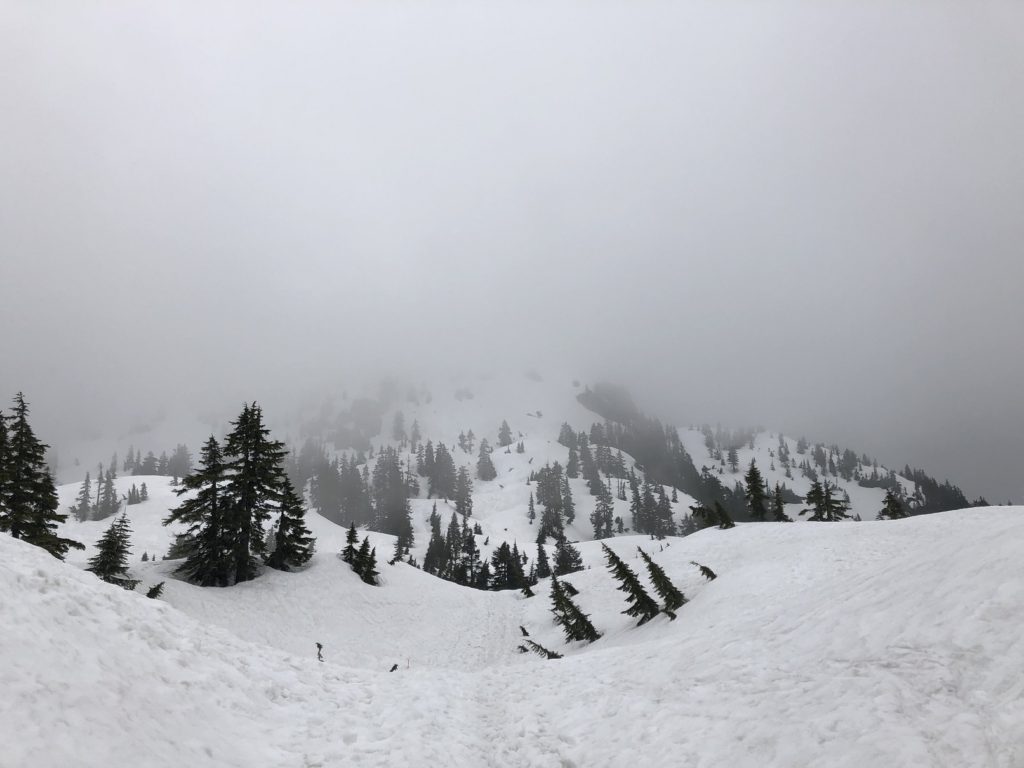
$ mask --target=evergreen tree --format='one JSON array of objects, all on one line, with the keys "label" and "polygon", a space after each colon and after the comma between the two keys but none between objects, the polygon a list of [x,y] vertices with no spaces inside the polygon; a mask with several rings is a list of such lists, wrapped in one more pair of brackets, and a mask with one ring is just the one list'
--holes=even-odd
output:
[{"label": "evergreen tree", "polygon": [[377,585],[377,576],[379,575],[376,569],[376,553],[375,548],[371,549],[369,537],[365,537],[357,551],[352,564],[353,571],[366,583],[372,585]]},{"label": "evergreen tree", "polygon": [[456,512],[464,516],[471,516],[473,503],[472,496],[472,481],[466,466],[460,466],[457,475],[455,495],[455,506]]},{"label": "evergreen tree", "polygon": [[129,578],[127,574],[128,560],[131,550],[130,541],[131,529],[126,516],[123,514],[113,522],[97,543],[97,552],[88,562],[87,570],[93,572],[103,581],[121,586],[132,591],[139,582]]},{"label": "evergreen tree", "polygon": [[593,527],[595,539],[611,538],[612,534],[614,503],[609,492],[606,490],[602,494],[597,497],[595,509],[590,518]]},{"label": "evergreen tree", "polygon": [[538,543],[537,548],[537,554],[535,570],[535,574],[536,578],[546,578],[552,575],[546,551],[543,544]]},{"label": "evergreen tree", "polygon": [[528,511],[527,516],[531,526],[536,518],[536,514],[534,496],[531,491],[529,498],[528,507]]},{"label": "evergreen tree", "polygon": [[0,531],[44,549],[58,559],[63,559],[69,548],[84,549],[83,544],[57,536],[57,526],[67,520],[67,515],[60,514],[58,497],[54,483],[46,465],[45,456],[48,446],[37,439],[28,421],[29,407],[20,391],[16,396],[12,415],[7,417],[0,416],[0,422],[7,421],[9,425],[5,432],[0,461]]},{"label": "evergreen tree", "polygon": [[285,476],[282,486],[281,500],[279,506],[280,515],[276,529],[273,550],[266,559],[266,566],[279,570],[289,571],[304,565],[309,561],[314,552],[315,541],[304,521],[305,510],[303,501],[297,494],[290,480]]},{"label": "evergreen tree", "polygon": [[524,640],[525,646],[519,646],[524,647],[542,657],[551,660],[560,659],[564,657],[556,652],[551,651],[541,645],[530,639]]},{"label": "evergreen tree", "polygon": [[139,502],[146,502],[149,498],[147,485],[144,481],[141,485],[139,497]]},{"label": "evergreen tree", "polygon": [[900,498],[892,489],[887,489],[883,503],[883,508],[878,515],[878,519],[899,519],[907,517],[908,514]]},{"label": "evergreen tree", "polygon": [[674,618],[673,612],[684,605],[687,601],[684,595],[670,580],[662,568],[649,557],[643,550],[638,547],[639,552],[646,565],[652,583],[657,593],[664,603],[664,610]]},{"label": "evergreen tree", "polygon": [[728,450],[728,461],[730,469],[734,473],[738,471],[738,464],[739,462],[737,450],[735,447],[730,447]]},{"label": "evergreen tree", "polygon": [[490,481],[496,479],[497,473],[490,455],[491,451],[487,440],[483,439],[480,443],[477,465],[477,477],[483,481]]},{"label": "evergreen tree", "polygon": [[578,641],[593,642],[601,637],[600,633],[595,629],[589,618],[573,601],[571,597],[555,576],[552,580],[551,594],[552,610],[556,624],[561,627],[569,641]]},{"label": "evergreen tree", "polygon": [[651,518],[651,528],[650,532],[659,539],[663,539],[667,536],[675,535],[676,529],[672,514],[672,508],[663,486],[659,486],[658,502],[656,502],[653,514]]},{"label": "evergreen tree", "polygon": [[557,575],[563,575],[581,570],[583,569],[582,560],[579,552],[564,537],[556,541],[554,565],[554,573]]},{"label": "evergreen tree", "polygon": [[352,522],[346,534],[346,545],[341,552],[340,556],[343,561],[351,565],[354,565],[357,552],[358,534],[354,522]]},{"label": "evergreen tree", "polygon": [[746,484],[745,495],[748,510],[753,520],[758,521],[764,521],[766,516],[764,482],[763,478],[753,458],[744,479]]},{"label": "evergreen tree", "polygon": [[162,595],[165,582],[161,581],[149,589],[146,593],[146,598],[157,599]]},{"label": "evergreen tree", "polygon": [[717,499],[713,503],[714,510],[719,523],[719,528],[724,529],[735,527],[735,525],[725,508]]},{"label": "evergreen tree", "polygon": [[224,541],[230,542],[234,583],[250,580],[257,575],[257,556],[265,556],[267,546],[264,534],[264,527],[282,497],[284,478],[283,463],[286,453],[284,443],[269,438],[269,430],[264,426],[261,408],[254,402],[251,406],[246,404],[226,439],[224,449],[225,466],[229,473],[224,492],[227,502],[227,523]]},{"label": "evergreen tree", "polygon": [[568,478],[563,475],[561,479],[561,488],[562,504],[561,511],[567,524],[572,524],[575,517],[575,507]]},{"label": "evergreen tree", "polygon": [[568,478],[573,479],[579,477],[580,471],[580,462],[577,449],[575,443],[569,447],[569,453],[565,472]]},{"label": "evergreen tree", "polygon": [[195,495],[185,500],[167,516],[163,524],[184,523],[188,530],[177,541],[175,549],[169,556],[175,559],[182,555],[187,559],[177,570],[193,583],[203,586],[229,586],[232,582],[234,574],[229,522],[229,501],[224,492],[227,471],[218,442],[212,435],[203,447],[200,457],[200,469],[182,480],[182,485],[174,492],[179,496],[195,490]]},{"label": "evergreen tree", "polygon": [[446,543],[440,527],[441,516],[437,513],[436,502],[430,516],[431,536],[423,562],[423,570],[438,576],[444,572]]},{"label": "evergreen tree", "polygon": [[639,618],[638,627],[656,616],[660,611],[657,605],[643,587],[635,573],[607,545],[602,544],[610,572],[620,583],[619,590],[626,593],[629,606],[623,613],[634,618]]},{"label": "evergreen tree", "polygon": [[773,513],[775,522],[792,522],[791,518],[785,513],[785,503],[781,486],[777,482],[773,496]]},{"label": "evergreen tree", "polygon": [[512,444],[512,433],[507,421],[503,420],[498,433],[498,439],[497,444],[501,447],[506,447]]},{"label": "evergreen tree", "polygon": [[91,481],[89,472],[87,472],[74,506],[71,507],[71,511],[79,522],[84,522],[90,520],[92,508]]}]

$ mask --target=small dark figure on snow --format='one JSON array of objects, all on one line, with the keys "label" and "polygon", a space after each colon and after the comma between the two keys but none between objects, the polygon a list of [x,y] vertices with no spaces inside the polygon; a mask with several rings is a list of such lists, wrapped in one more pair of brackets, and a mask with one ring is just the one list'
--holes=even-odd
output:
[{"label": "small dark figure on snow", "polygon": [[393,672],[397,670],[399,665],[396,662],[389,671],[389,672]]},{"label": "small dark figure on snow", "polygon": [[324,660],[322,655],[322,651],[323,647],[321,643],[317,642],[315,643],[317,650],[317,655],[318,661],[323,662]]}]

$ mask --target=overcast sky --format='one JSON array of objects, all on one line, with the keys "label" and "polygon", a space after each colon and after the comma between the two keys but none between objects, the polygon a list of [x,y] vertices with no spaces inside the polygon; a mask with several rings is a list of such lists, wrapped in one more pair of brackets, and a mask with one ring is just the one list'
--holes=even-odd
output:
[{"label": "overcast sky", "polygon": [[633,385],[640,400],[675,422],[756,423],[919,466],[993,500],[1024,501],[1024,10],[1020,3],[545,2],[271,2],[91,3],[0,0],[0,392],[27,391],[50,441],[94,418],[176,396],[211,404],[330,387],[354,372],[486,367],[496,360],[541,366],[552,361]]}]

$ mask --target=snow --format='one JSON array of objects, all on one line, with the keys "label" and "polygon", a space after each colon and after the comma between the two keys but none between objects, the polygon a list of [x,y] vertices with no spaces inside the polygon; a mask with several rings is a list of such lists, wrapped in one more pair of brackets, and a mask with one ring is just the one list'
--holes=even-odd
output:
[{"label": "snow", "polygon": [[[306,514],[318,548],[308,567],[297,573],[266,572],[254,581],[224,589],[204,589],[176,580],[173,561],[139,559],[166,554],[175,534],[161,522],[179,501],[167,477],[123,477],[115,481],[120,495],[145,481],[151,499],[126,509],[133,529],[132,575],[142,582],[134,595],[82,571],[110,520],[66,523],[60,533],[87,544],[64,562],[0,535],[0,754],[0,766],[427,766],[526,768],[641,765],[704,766],[971,766],[1024,767],[1024,644],[1019,631],[1024,595],[1019,543],[1024,537],[1024,508],[971,509],[897,521],[740,525],[660,542],[627,534],[606,541],[650,585],[636,548],[643,546],[689,599],[674,622],[661,615],[638,629],[607,570],[588,521],[594,502],[582,480],[571,481],[577,512],[567,536],[577,542],[587,568],[565,578],[581,590],[576,600],[604,636],[594,644],[566,644],[549,611],[549,582],[541,581],[534,598],[460,588],[404,564],[389,565],[393,537],[366,532],[377,549],[382,585],[365,586],[338,557],[346,531],[314,513]],[[575,384],[520,377],[450,381],[415,402],[397,402],[383,418],[387,435],[396,409],[427,438],[453,446],[461,430],[494,441],[502,419],[507,419],[526,453],[493,451],[497,480],[475,483],[473,518],[484,557],[506,540],[534,558],[536,529],[526,518],[530,472],[568,455],[556,439],[563,420],[579,431],[602,419],[578,404]],[[779,436],[764,431],[739,450],[740,472],[719,475],[730,486],[754,458],[766,479],[805,494],[810,481],[769,468]],[[417,541],[412,553],[421,561],[429,538],[428,515],[436,502],[445,529],[453,505],[424,496],[412,502]],[[829,477],[849,492],[854,512],[870,520],[881,506],[883,491]],[[565,658],[552,661],[518,653],[520,628]],[[713,465],[699,430],[679,432],[697,467]],[[62,510],[74,503],[78,482],[59,487]],[[144,590],[162,580],[166,588],[160,600],[146,600]],[[455,463],[475,467],[476,455],[453,448]],[[680,521],[693,500],[680,492],[674,515]],[[711,566],[720,577],[707,583],[692,560]],[[628,503],[616,500],[616,512],[629,522]],[[324,663],[316,661],[316,642],[324,644]]]},{"label": "snow", "polygon": [[[579,544],[588,569],[566,578],[580,588],[579,602],[605,636],[593,645],[566,645],[550,618],[545,582],[533,599],[461,589],[403,565],[383,566],[380,588],[360,583],[335,556],[344,532],[310,513],[321,546],[309,569],[293,574],[272,573],[230,589],[201,589],[169,580],[165,599],[155,601],[102,583],[80,568],[88,551],[63,564],[34,548],[0,535],[0,735],[4,766],[386,766],[624,766],[1019,766],[1024,764],[1024,644],[1018,626],[1024,611],[1024,575],[1020,563],[1024,508],[988,508],[893,521],[835,524],[751,524],[658,542],[641,537],[616,537],[608,543],[647,581],[634,547],[643,545],[690,599],[674,622],[662,616],[636,629],[593,541]],[[153,501],[129,509],[138,536],[152,536],[161,516],[158,478],[152,480]],[[515,653],[520,625],[565,659],[550,661]],[[148,583],[166,578],[173,563],[160,561],[133,568]],[[720,577],[706,583],[690,560],[710,565]],[[104,523],[71,523],[66,532],[102,531]],[[325,645],[326,662],[317,663],[313,643]],[[379,553],[390,538],[378,536]]]}]

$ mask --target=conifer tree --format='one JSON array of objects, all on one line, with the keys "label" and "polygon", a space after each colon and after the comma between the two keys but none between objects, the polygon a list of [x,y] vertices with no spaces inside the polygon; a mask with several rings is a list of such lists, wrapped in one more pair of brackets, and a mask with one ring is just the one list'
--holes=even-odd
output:
[{"label": "conifer tree", "polygon": [[563,537],[557,540],[556,544],[554,564],[554,573],[557,575],[563,575],[581,570],[583,569],[582,559],[578,550]]},{"label": "conifer tree", "polygon": [[488,443],[486,439],[482,439],[479,448],[479,454],[477,464],[477,477],[483,481],[490,481],[496,479],[497,473],[490,455],[491,451]]},{"label": "conifer tree", "polygon": [[655,505],[653,513],[651,517],[651,526],[650,533],[659,539],[663,539],[667,536],[675,535],[676,531],[675,524],[672,515],[672,508],[663,486],[659,486],[658,500]]},{"label": "conifer tree", "polygon": [[612,534],[614,503],[609,492],[605,489],[597,498],[594,511],[590,517],[593,528],[595,539],[611,538]]},{"label": "conifer tree", "polygon": [[569,448],[567,463],[565,473],[568,478],[573,479],[579,477],[580,471],[580,462],[578,452],[574,442]]},{"label": "conifer tree", "polygon": [[223,492],[226,481],[226,469],[218,442],[212,435],[203,447],[200,456],[200,468],[184,479],[175,493],[180,497],[190,491],[197,491],[194,496],[185,500],[166,517],[162,524],[184,523],[188,531],[176,542],[175,560],[178,555],[185,555],[185,562],[176,570],[193,583],[203,586],[227,586],[233,583],[234,574],[229,523],[229,501]]},{"label": "conifer tree", "polygon": [[664,603],[664,610],[674,619],[674,612],[688,601],[684,595],[670,580],[664,570],[647,555],[643,550],[638,547],[639,552],[646,565],[651,581],[657,593]]},{"label": "conifer tree", "polygon": [[353,570],[365,583],[376,586],[378,573],[376,569],[376,555],[375,548],[371,549],[368,535],[362,542],[354,558],[352,565]]},{"label": "conifer tree", "polygon": [[343,561],[351,565],[354,565],[357,552],[358,535],[354,522],[352,522],[346,534],[346,545],[341,551],[340,556]]},{"label": "conifer tree", "polygon": [[71,511],[79,522],[84,522],[90,520],[92,508],[91,480],[90,473],[87,472],[74,505],[71,507]]},{"label": "conifer tree", "polygon": [[146,593],[146,597],[153,599],[158,599],[162,594],[165,582],[161,581],[150,588]]},{"label": "conifer tree", "polygon": [[524,640],[524,642],[529,651],[533,652],[540,656],[549,660],[560,659],[564,657],[562,655],[548,649],[530,639]]},{"label": "conifer tree", "polygon": [[512,433],[507,421],[503,420],[498,433],[498,439],[497,444],[501,447],[506,447],[512,444]]},{"label": "conifer tree", "polygon": [[570,486],[567,477],[563,475],[561,479],[561,511],[564,516],[565,523],[570,524],[574,523],[575,513],[575,506],[572,495]]},{"label": "conifer tree", "polygon": [[777,482],[773,496],[773,513],[775,522],[792,522],[792,519],[785,513],[785,504],[781,487]]},{"label": "conifer tree", "polygon": [[746,484],[745,495],[748,510],[753,520],[758,521],[764,521],[766,516],[764,482],[762,475],[756,465],[756,461],[752,459],[744,479]]},{"label": "conifer tree", "polygon": [[143,482],[140,489],[139,500],[141,502],[146,502],[149,498],[147,483]]},{"label": "conifer tree", "polygon": [[127,574],[128,560],[131,550],[130,541],[131,529],[126,516],[123,514],[113,522],[97,543],[97,552],[88,562],[87,570],[93,572],[102,580],[122,587],[132,591],[139,582],[129,578]]},{"label": "conifer tree", "polygon": [[907,517],[908,514],[899,496],[891,488],[886,491],[882,509],[877,516],[878,519],[899,519]]},{"label": "conifer tree", "polygon": [[619,590],[626,593],[629,606],[623,613],[634,618],[639,618],[638,626],[642,625],[658,614],[660,610],[655,602],[645,590],[634,572],[607,545],[602,544],[610,572],[620,583]]},{"label": "conifer tree", "polygon": [[297,494],[290,480],[286,476],[283,481],[281,499],[279,506],[279,518],[274,535],[273,550],[266,559],[266,565],[277,570],[288,571],[298,568],[306,564],[314,553],[315,541],[304,521],[305,510],[303,501]]},{"label": "conifer tree", "polygon": [[537,548],[537,554],[535,570],[535,574],[536,578],[546,578],[551,576],[551,570],[544,544],[538,543]]},{"label": "conifer tree", "polygon": [[460,466],[457,475],[455,495],[455,506],[456,512],[464,516],[471,516],[473,508],[472,492],[473,490],[472,481],[466,466]]},{"label": "conifer tree", "polygon": [[444,572],[445,541],[440,528],[440,516],[437,512],[436,503],[430,516],[431,536],[423,562],[423,570],[433,574],[440,575]]},{"label": "conifer tree", "polygon": [[737,450],[735,447],[730,447],[728,450],[728,461],[730,469],[734,473],[738,471],[738,464],[739,462]]},{"label": "conifer tree", "polygon": [[589,618],[574,602],[557,578],[553,576],[551,589],[552,611],[557,625],[561,627],[569,641],[578,641],[593,642],[600,638],[601,634],[595,629]]},{"label": "conifer tree", "polygon": [[717,578],[717,574],[710,568],[695,561],[690,562],[699,569],[702,576],[704,576],[708,582]]},{"label": "conifer tree", "polygon": [[719,528],[724,529],[735,527],[735,525],[725,508],[717,499],[713,503],[714,511],[719,523]]},{"label": "conifer tree", "polygon": [[257,557],[267,554],[264,527],[281,499],[284,479],[283,462],[287,452],[283,443],[269,438],[269,430],[264,426],[261,408],[255,402],[250,405],[246,404],[225,441],[224,452],[225,466],[230,474],[224,489],[228,509],[225,541],[230,541],[234,583],[250,580],[257,575]]},{"label": "conifer tree", "polygon": [[0,531],[44,549],[58,559],[63,559],[69,548],[85,549],[79,542],[60,537],[57,533],[57,526],[66,521],[68,515],[60,514],[58,497],[54,483],[46,465],[45,456],[48,446],[37,439],[28,421],[29,405],[20,392],[16,395],[12,416],[0,416],[0,422],[7,421],[9,425],[4,433],[0,466]]}]

